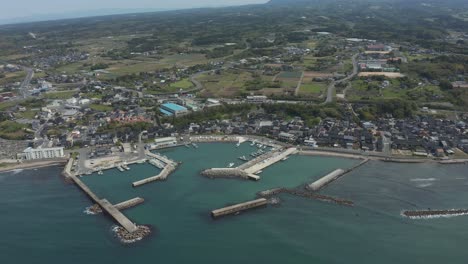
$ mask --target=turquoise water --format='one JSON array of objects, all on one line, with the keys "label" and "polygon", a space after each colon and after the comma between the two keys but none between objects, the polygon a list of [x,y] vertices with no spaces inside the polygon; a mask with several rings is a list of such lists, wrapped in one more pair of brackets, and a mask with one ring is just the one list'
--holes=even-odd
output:
[{"label": "turquoise water", "polygon": [[130,263],[156,262],[163,263],[445,263],[466,263],[468,253],[465,249],[468,244],[468,216],[425,220],[411,220],[400,217],[400,210],[418,208],[468,208],[468,183],[466,165],[400,164],[370,162],[327,187],[322,193],[353,200],[357,206],[348,207],[285,195],[280,196],[282,203],[279,207],[268,207],[213,221],[208,215],[211,210],[230,204],[253,199],[257,191],[278,187],[295,187],[312,181],[337,168],[350,168],[357,161],[337,158],[294,156],[263,171],[260,182],[245,181],[234,179],[208,179],[198,175],[201,170],[212,167],[224,167],[231,162],[240,162],[237,157],[251,153],[251,148],[247,143],[236,149],[233,144],[201,144],[199,149],[176,148],[164,151],[165,155],[183,163],[165,182],[155,182],[136,188],[130,187],[133,181],[157,174],[158,170],[148,164],[131,166],[131,170],[123,173],[112,169],[101,175],[86,176],[82,178],[99,196],[115,203],[139,196],[145,198],[145,203],[123,212],[132,220],[139,224],[150,224],[155,232],[150,238],[131,245],[120,244],[111,233],[112,220],[102,215],[87,215],[82,212],[91,203],[75,185],[64,183],[59,175],[60,167],[0,174],[0,229],[3,236],[0,242],[0,263]]}]

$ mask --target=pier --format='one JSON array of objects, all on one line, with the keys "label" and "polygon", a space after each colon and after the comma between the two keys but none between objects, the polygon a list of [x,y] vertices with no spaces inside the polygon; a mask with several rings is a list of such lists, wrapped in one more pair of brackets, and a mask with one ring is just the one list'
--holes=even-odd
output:
[{"label": "pier", "polygon": [[130,208],[138,205],[143,203],[145,199],[138,197],[135,198],[131,199],[114,205],[114,207],[118,209],[118,210],[122,210]]},{"label": "pier", "polygon": [[79,179],[74,175],[70,174],[70,177],[82,190],[84,192],[108,214],[128,232],[131,233],[137,231],[139,228],[124,215],[114,206],[110,202],[105,199],[101,199],[96,195]]},{"label": "pier", "polygon": [[138,181],[132,183],[133,188],[134,187],[137,187],[154,181],[165,180],[166,180],[170,173],[172,173],[175,169],[175,167],[171,164],[167,164],[164,168],[158,175],[154,176]]},{"label": "pier", "polygon": [[238,168],[242,169],[249,174],[253,174],[258,172],[282,160],[290,155],[294,154],[298,151],[297,150],[296,148],[289,148],[283,151],[275,151],[267,153],[264,154],[238,167]]},{"label": "pier", "polygon": [[242,203],[218,209],[212,211],[211,214],[213,218],[216,218],[227,215],[232,214],[238,213],[238,212],[247,210],[267,205],[267,199],[263,198],[262,198]]},{"label": "pier", "polygon": [[335,170],[316,181],[312,183],[307,186],[308,188],[309,189],[313,191],[317,191],[334,181],[348,173],[361,166],[365,164],[370,160],[368,159],[364,159],[363,161],[349,169],[346,170],[340,169]]}]

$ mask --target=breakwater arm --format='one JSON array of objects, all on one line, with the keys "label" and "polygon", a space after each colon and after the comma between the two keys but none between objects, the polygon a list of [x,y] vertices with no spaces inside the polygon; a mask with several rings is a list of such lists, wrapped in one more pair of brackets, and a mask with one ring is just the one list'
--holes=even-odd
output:
[{"label": "breakwater arm", "polygon": [[167,164],[164,168],[158,175],[154,176],[138,181],[132,183],[133,188],[134,187],[136,187],[155,181],[162,180],[166,180],[170,173],[172,173],[176,168],[171,164]]},{"label": "breakwater arm", "polygon": [[267,199],[263,198],[261,198],[255,200],[237,204],[214,210],[211,213],[212,217],[215,218],[231,214],[234,214],[238,212],[247,210],[267,205]]}]

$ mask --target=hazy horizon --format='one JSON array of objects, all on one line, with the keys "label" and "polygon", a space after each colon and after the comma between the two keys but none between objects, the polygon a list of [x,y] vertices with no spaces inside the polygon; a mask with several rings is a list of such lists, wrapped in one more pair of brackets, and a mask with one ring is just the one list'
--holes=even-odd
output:
[{"label": "hazy horizon", "polygon": [[0,24],[12,23],[29,22],[44,20],[70,18],[88,16],[119,14],[131,12],[145,12],[184,9],[206,7],[216,7],[264,3],[269,0],[227,0],[223,1],[213,0],[202,0],[198,1],[190,0],[175,0],[171,1],[155,0],[103,0],[99,1],[89,0],[81,0],[77,2],[50,0],[35,1],[29,0],[21,0],[19,1],[13,1],[4,3],[0,12]]}]

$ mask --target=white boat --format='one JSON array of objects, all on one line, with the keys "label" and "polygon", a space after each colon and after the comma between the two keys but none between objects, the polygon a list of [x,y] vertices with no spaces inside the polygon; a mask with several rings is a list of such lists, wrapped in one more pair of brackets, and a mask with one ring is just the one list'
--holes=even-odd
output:
[{"label": "white boat", "polygon": [[236,147],[239,147],[240,146],[240,142],[239,141],[236,145]]},{"label": "white boat", "polygon": [[281,160],[284,161],[285,161],[289,158],[287,157],[286,157]]},{"label": "white boat", "polygon": [[103,175],[103,171],[101,169],[99,172],[98,170],[98,175]]},{"label": "white boat", "polygon": [[249,145],[251,146],[255,146],[256,142],[255,141],[251,141],[253,142]]},{"label": "white boat", "polygon": [[244,156],[239,157],[239,159],[243,161],[248,161],[248,159]]},{"label": "white boat", "polygon": [[260,170],[254,173],[255,174],[257,175],[262,173],[264,171]]},{"label": "white boat", "polygon": [[229,163],[229,166],[227,167],[232,168],[234,165],[234,163]]},{"label": "white boat", "polygon": [[117,168],[120,172],[124,172],[125,171],[121,166],[117,166]]}]

